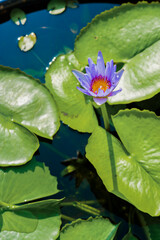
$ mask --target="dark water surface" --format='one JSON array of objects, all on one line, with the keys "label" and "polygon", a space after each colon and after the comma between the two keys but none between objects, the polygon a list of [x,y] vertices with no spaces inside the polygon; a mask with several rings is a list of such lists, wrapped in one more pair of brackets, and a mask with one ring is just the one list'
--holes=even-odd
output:
[{"label": "dark water surface", "polygon": [[[112,8],[115,5],[111,4],[104,4],[82,4],[76,9],[72,9],[68,8],[65,12],[59,15],[53,15],[49,14],[47,10],[43,10],[28,14],[26,24],[18,26],[14,24],[11,20],[1,24],[0,27],[0,54],[1,52],[0,61],[1,65],[9,66],[15,68],[19,68],[24,71],[31,74],[35,77],[40,78],[43,83],[44,81],[44,74],[49,63],[52,59],[60,53],[64,53],[69,49],[73,49],[74,45],[74,41],[81,28],[87,25],[87,23],[91,21],[94,16],[102,11]],[[37,39],[37,43],[31,51],[23,53],[18,47],[18,37],[31,33],[32,32],[36,33]]]}]

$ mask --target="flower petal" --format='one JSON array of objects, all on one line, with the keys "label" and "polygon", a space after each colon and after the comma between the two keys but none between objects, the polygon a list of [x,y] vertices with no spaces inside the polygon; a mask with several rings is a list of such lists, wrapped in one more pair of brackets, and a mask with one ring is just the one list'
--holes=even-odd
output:
[{"label": "flower petal", "polygon": [[76,88],[81,91],[83,93],[90,96],[92,95],[86,90],[79,87]]},{"label": "flower petal", "polygon": [[88,63],[90,68],[93,67],[91,66],[95,64],[94,63],[91,58],[88,58]]},{"label": "flower petal", "polygon": [[104,94],[104,96],[108,96],[114,89],[114,86],[112,86],[106,90]]},{"label": "flower petal", "polygon": [[92,79],[90,69],[88,66],[85,67],[86,73],[89,77],[92,81]]},{"label": "flower petal", "polygon": [[121,78],[124,71],[124,69],[122,69],[116,73],[116,78],[120,80],[120,78]]},{"label": "flower petal", "polygon": [[108,61],[106,64],[105,75],[105,76],[109,81],[110,73],[110,63]]},{"label": "flower petal", "polygon": [[85,76],[89,84],[90,86],[92,81],[91,74],[90,76],[87,72],[85,75]]},{"label": "flower petal", "polygon": [[114,69],[113,60],[112,60],[109,62],[110,66],[110,70],[109,79],[107,80],[111,80],[114,75]]},{"label": "flower petal", "polygon": [[124,71],[122,68],[120,71],[116,72],[111,80],[111,84],[115,86],[116,87],[119,82],[120,79]]},{"label": "flower petal", "polygon": [[98,75],[97,71],[97,67],[96,64],[94,64],[91,58],[88,58],[89,68],[92,79],[96,77]]},{"label": "flower petal", "polygon": [[103,78],[105,75],[105,66],[103,56],[100,50],[98,53],[97,61],[97,65],[98,75],[101,75]]},{"label": "flower petal", "polygon": [[93,92],[88,90],[88,92],[89,92],[91,96],[96,97],[97,95],[97,94]]},{"label": "flower petal", "polygon": [[86,78],[85,74],[84,74],[81,72],[76,70],[72,70],[72,72],[80,83],[82,87],[84,87],[86,89],[90,89],[90,83],[88,78]]},{"label": "flower petal", "polygon": [[97,97],[104,97],[105,96],[105,92],[101,89],[99,88],[98,90]]},{"label": "flower petal", "polygon": [[107,96],[109,97],[114,96],[118,93],[122,91],[122,89],[119,89],[119,90],[112,92]]},{"label": "flower petal", "polygon": [[107,100],[107,98],[93,98],[93,99],[97,105],[100,105],[104,104]]},{"label": "flower petal", "polygon": [[113,59],[109,61],[111,62],[109,62],[110,64],[110,68],[112,72],[113,66]]},{"label": "flower petal", "polygon": [[111,70],[110,77],[110,81],[113,79],[116,73],[116,65],[113,65],[112,69]]},{"label": "flower petal", "polygon": [[83,89],[77,86],[77,89],[84,93],[85,94],[90,96],[95,97],[98,95],[94,93],[89,90]]}]

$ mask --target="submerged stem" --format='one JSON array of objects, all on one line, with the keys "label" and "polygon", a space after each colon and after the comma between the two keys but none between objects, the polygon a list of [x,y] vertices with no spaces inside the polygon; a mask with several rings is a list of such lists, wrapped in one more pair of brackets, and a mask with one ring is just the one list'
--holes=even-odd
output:
[{"label": "submerged stem", "polygon": [[74,221],[77,220],[73,218],[66,215],[61,214],[61,218],[68,221]]},{"label": "submerged stem", "polygon": [[137,210],[136,209],[136,213],[138,217],[140,223],[143,231],[146,238],[146,240],[150,240],[150,234],[147,224],[143,215]]},{"label": "submerged stem", "polygon": [[91,214],[96,216],[101,214],[100,210],[97,209],[93,207],[86,204],[86,203],[91,204],[97,203],[98,202],[94,200],[92,201],[83,201],[77,202],[79,201],[67,202],[62,202],[60,206],[63,207],[68,206],[72,206],[78,208],[79,208],[79,209]]},{"label": "submerged stem", "polygon": [[104,123],[105,128],[108,132],[110,130],[109,119],[106,107],[106,105],[104,104],[101,105],[101,110]]}]

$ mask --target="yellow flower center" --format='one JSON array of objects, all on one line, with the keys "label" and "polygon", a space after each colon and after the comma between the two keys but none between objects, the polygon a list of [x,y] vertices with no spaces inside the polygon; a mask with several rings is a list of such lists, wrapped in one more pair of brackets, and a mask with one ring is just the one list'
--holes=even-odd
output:
[{"label": "yellow flower center", "polygon": [[99,89],[103,90],[104,92],[109,88],[110,88],[111,85],[109,81],[106,80],[108,79],[101,77],[103,76],[99,76],[95,78],[92,80],[91,89],[91,91],[97,94]]}]

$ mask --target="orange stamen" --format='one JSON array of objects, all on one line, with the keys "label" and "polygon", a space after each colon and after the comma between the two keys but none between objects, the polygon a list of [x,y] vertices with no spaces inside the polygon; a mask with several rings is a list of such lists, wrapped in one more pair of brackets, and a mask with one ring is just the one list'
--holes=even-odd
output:
[{"label": "orange stamen", "polygon": [[109,89],[111,85],[109,81],[105,78],[101,77],[103,76],[99,76],[95,78],[92,80],[91,89],[91,91],[97,94],[99,89],[103,90],[104,92],[108,89]]}]

